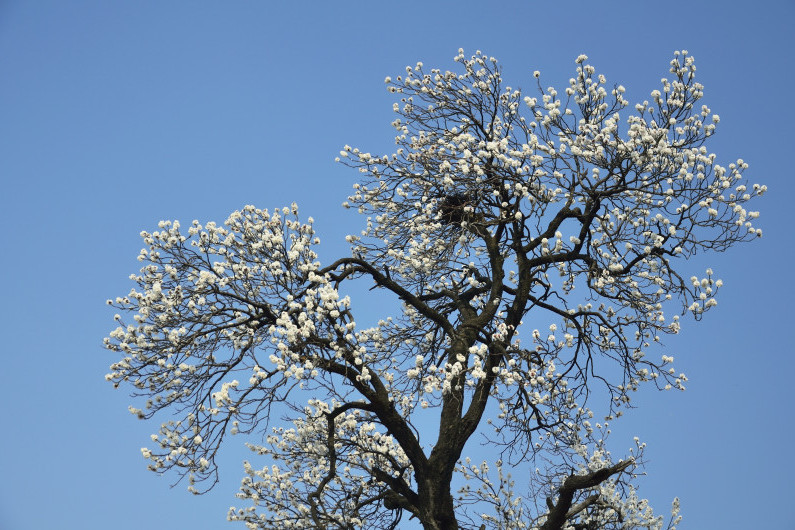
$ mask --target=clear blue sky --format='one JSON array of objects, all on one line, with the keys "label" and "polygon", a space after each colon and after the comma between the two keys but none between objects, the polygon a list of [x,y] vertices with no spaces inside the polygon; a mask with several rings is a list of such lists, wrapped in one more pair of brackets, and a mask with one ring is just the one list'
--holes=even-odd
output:
[{"label": "clear blue sky", "polygon": [[793,300],[793,106],[795,5],[791,1],[549,2],[519,1],[489,2],[188,2],[0,1],[0,214],[2,221],[2,369],[0,529],[188,529],[243,528],[224,521],[242,475],[243,449],[230,445],[217,489],[205,497],[192,497],[182,485],[169,489],[173,477],[158,477],[147,471],[139,450],[158,426],[135,420],[126,410],[129,399],[102,379],[114,357],[101,348],[101,340],[114,324],[103,300],[128,292],[143,229],[153,229],[160,219],[218,220],[247,203],[270,208],[298,200],[303,214],[315,217],[328,257],[343,249],[340,239],[362,223],[339,208],[358,174],[332,162],[344,143],[376,152],[391,149],[391,99],[382,80],[421,59],[428,66],[448,68],[457,49],[482,50],[501,59],[509,85],[532,87],[531,71],[541,70],[546,83],[564,87],[581,52],[611,81],[626,85],[630,100],[645,99],[666,72],[672,50],[686,48],[695,56],[707,103],[722,119],[711,149],[726,163],[743,156],[753,181],[767,184],[771,192],[759,202],[764,239],[693,263],[694,273],[710,264],[725,283],[716,309],[699,325],[686,320],[681,336],[668,345],[691,381],[685,394],[644,392],[640,408],[615,429],[615,451],[630,447],[635,433],[648,442],[649,470],[640,490],[664,513],[674,495],[682,497],[683,529],[795,528],[792,385],[795,368],[791,304]]}]

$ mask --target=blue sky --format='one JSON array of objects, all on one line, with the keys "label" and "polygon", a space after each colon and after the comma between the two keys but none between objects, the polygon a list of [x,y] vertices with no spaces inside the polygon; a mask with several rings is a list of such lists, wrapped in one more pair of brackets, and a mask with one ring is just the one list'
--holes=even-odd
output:
[{"label": "blue sky", "polygon": [[128,412],[126,391],[116,390],[102,379],[114,357],[100,343],[115,323],[103,300],[128,292],[143,229],[153,229],[160,219],[220,220],[247,203],[270,208],[298,201],[304,216],[314,216],[326,257],[342,252],[341,238],[359,229],[362,221],[339,208],[358,175],[332,161],[344,143],[386,153],[392,145],[391,99],[382,80],[421,59],[428,67],[450,68],[457,49],[482,50],[500,59],[510,85],[532,87],[532,70],[541,70],[545,84],[563,87],[574,70],[574,58],[584,52],[609,81],[627,86],[629,100],[643,100],[659,83],[674,49],[687,49],[695,56],[707,103],[722,119],[711,148],[725,164],[741,156],[751,165],[746,174],[771,190],[758,204],[763,240],[693,261],[694,273],[710,265],[725,283],[717,308],[698,325],[687,319],[681,335],[667,344],[691,382],[685,394],[643,392],[637,410],[615,427],[613,447],[630,448],[634,434],[649,442],[647,474],[640,491],[663,513],[675,495],[682,497],[683,529],[795,528],[792,494],[794,421],[790,390],[795,364],[791,317],[792,283],[793,111],[788,92],[795,84],[792,63],[795,5],[791,2],[553,2],[507,1],[492,6],[485,2],[187,2],[28,1],[0,1],[0,210],[2,225],[2,366],[3,418],[0,439],[4,480],[0,482],[0,529],[242,528],[224,520],[240,480],[245,450],[230,445],[217,489],[202,498],[189,495],[182,484],[170,490],[173,479],[148,473],[139,451],[158,425],[136,421]]}]

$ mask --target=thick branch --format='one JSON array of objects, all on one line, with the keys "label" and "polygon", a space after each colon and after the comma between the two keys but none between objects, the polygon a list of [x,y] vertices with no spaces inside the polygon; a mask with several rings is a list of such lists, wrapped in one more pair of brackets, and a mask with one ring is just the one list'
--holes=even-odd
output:
[{"label": "thick branch", "polygon": [[454,330],[453,326],[447,319],[425,303],[420,297],[409,291],[386,275],[381,273],[378,269],[368,262],[362,259],[353,257],[339,259],[320,273],[329,272],[335,270],[341,266],[349,265],[353,265],[356,272],[364,272],[371,276],[377,285],[381,286],[393,292],[402,300],[415,309],[421,314],[438,325],[449,334],[452,334]]},{"label": "thick branch", "polygon": [[595,501],[588,502],[590,498],[572,507],[574,495],[579,491],[595,487],[614,475],[622,472],[628,467],[633,464],[633,460],[627,460],[612,466],[600,469],[584,475],[571,475],[565,479],[559,490],[559,495],[557,503],[547,502],[551,507],[545,523],[541,526],[539,530],[562,530],[568,518],[577,514]]}]

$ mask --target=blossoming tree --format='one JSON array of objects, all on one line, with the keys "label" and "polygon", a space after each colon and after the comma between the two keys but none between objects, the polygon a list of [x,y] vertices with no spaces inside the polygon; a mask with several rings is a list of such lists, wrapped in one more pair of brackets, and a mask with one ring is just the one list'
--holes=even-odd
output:
[{"label": "blossoming tree", "polygon": [[[362,234],[348,237],[351,254],[325,266],[318,261],[312,219],[301,221],[296,206],[272,211],[247,206],[219,224],[161,222],[158,232],[143,232],[142,268],[130,293],[108,302],[125,314],[104,344],[121,356],[106,377],[116,385],[129,383],[142,405],[130,411],[142,418],[172,412],[143,454],[153,472],[175,471],[198,493],[217,482],[216,455],[227,434],[252,434],[250,446],[261,465],[246,464],[239,498],[251,504],[228,515],[252,528],[397,528],[404,515],[428,529],[484,528],[521,529],[660,528],[677,524],[678,503],[667,523],[636,495],[633,482],[640,470],[644,444],[639,441],[620,460],[604,446],[608,425],[631,404],[631,394],[642,385],[683,389],[686,377],[672,368],[673,357],[653,352],[662,336],[680,331],[680,313],[699,318],[712,307],[721,284],[710,271],[688,279],[681,266],[698,251],[721,250],[762,235],[744,204],[766,188],[745,182],[743,160],[721,167],[705,145],[719,120],[701,100],[693,58],[684,51],[675,53],[668,76],[648,100],[630,107],[623,86],[610,87],[582,55],[564,93],[539,85],[534,97],[504,85],[497,61],[479,52],[470,58],[457,54],[458,71],[425,70],[421,62],[385,84],[400,99],[394,105],[397,150],[391,155],[374,155],[346,146],[337,159],[363,175],[346,204],[368,217]],[[345,290],[364,278],[379,300],[393,299],[394,315],[360,315]],[[491,444],[492,461],[474,463],[466,454],[482,436]]]}]

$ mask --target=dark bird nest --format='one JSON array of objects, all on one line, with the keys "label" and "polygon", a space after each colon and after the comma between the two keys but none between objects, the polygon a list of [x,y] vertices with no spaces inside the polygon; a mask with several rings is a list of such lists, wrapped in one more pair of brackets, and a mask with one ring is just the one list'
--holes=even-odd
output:
[{"label": "dark bird nest", "polygon": [[471,211],[468,207],[474,203],[473,198],[469,195],[462,193],[453,193],[440,198],[437,208],[440,214],[442,223],[447,224],[453,224],[458,225],[467,220],[471,215]]}]

